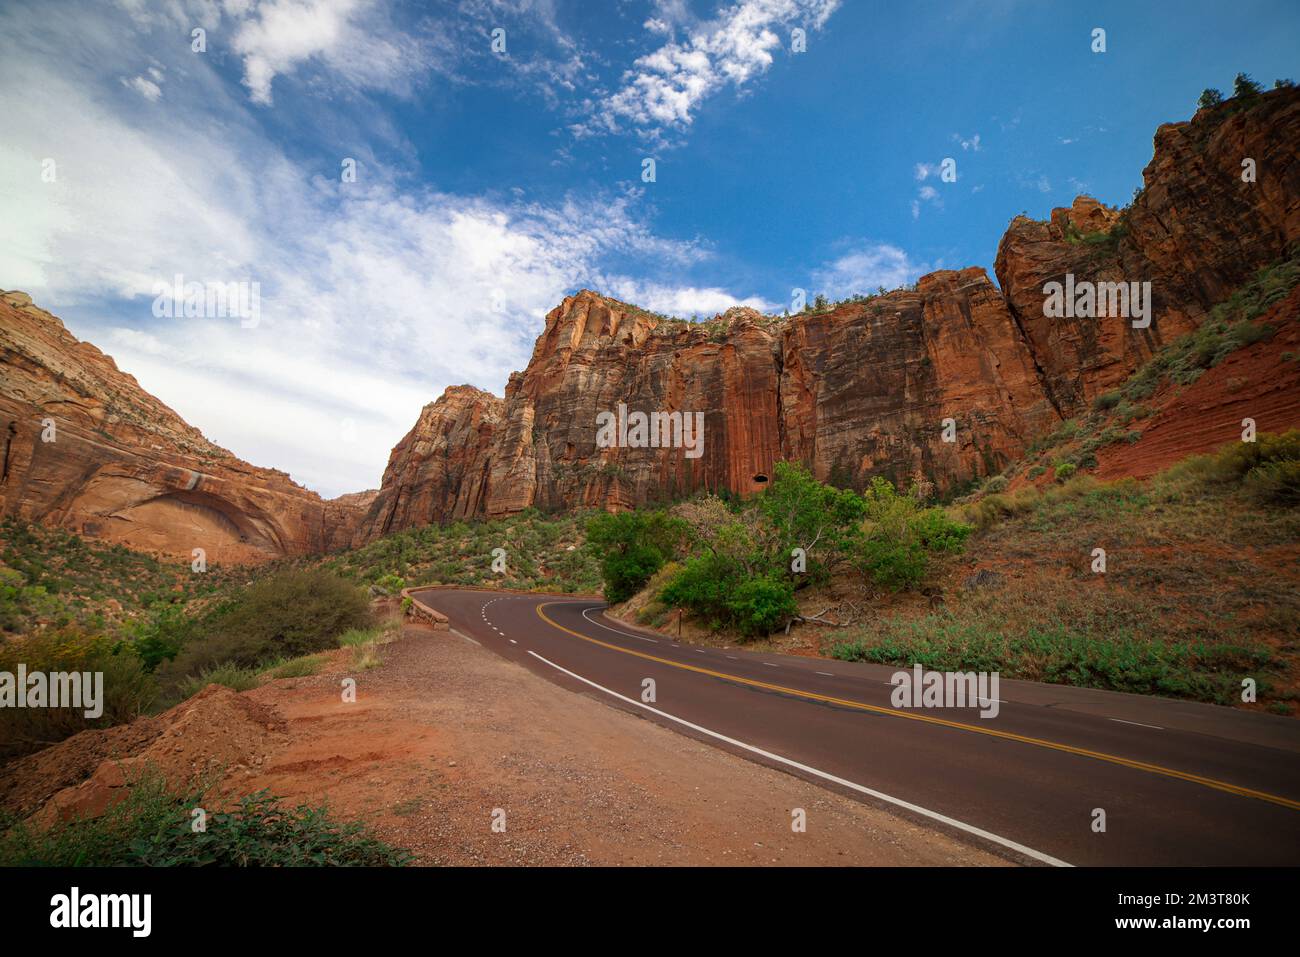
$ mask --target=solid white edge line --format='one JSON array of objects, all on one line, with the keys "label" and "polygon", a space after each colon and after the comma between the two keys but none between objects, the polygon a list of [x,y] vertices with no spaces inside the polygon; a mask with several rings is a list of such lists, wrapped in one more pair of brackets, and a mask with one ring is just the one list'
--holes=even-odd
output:
[{"label": "solid white edge line", "polygon": [[1115,722],[1128,724],[1156,730],[1165,730],[1161,727],[1123,719],[1114,718],[1112,717],[1107,719]]},{"label": "solid white edge line", "polygon": [[448,629],[454,634],[471,643],[480,647],[483,647],[478,641],[462,633],[458,630],[454,628]]},{"label": "solid white edge line", "polygon": [[590,623],[622,636],[637,638],[641,640],[653,643],[659,642],[655,639],[629,632],[622,631],[605,625],[587,617],[587,614],[594,609],[589,608],[583,611],[581,616]]},{"label": "solid white edge line", "polygon": [[898,798],[883,793],[719,733],[625,696],[573,672],[530,650],[529,654],[558,671],[616,698],[706,735],[774,761],[899,807],[999,845],[1046,864],[1057,867],[1073,867],[1069,863],[974,826]]}]

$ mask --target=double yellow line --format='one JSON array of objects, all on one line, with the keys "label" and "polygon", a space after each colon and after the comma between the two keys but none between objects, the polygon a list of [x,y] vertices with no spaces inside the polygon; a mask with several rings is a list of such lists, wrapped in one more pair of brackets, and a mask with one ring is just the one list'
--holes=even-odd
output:
[{"label": "double yellow line", "polygon": [[1298,801],[1183,771],[1038,738],[855,701],[770,683],[680,662],[633,650],[587,636],[563,626],[546,615],[543,609],[551,603],[539,603],[535,609],[539,617],[558,630],[598,646],[661,664],[740,684],[820,702],[893,717],[923,722],[1095,759],[1137,770],[1186,781],[1235,795],[1261,800],[1294,810],[1300,810]]}]

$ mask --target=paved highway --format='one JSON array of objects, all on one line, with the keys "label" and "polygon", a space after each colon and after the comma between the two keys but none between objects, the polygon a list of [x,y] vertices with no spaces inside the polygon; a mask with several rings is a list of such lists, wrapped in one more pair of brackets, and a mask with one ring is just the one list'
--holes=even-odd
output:
[{"label": "paved highway", "polygon": [[[891,704],[891,667],[679,644],[670,637],[605,618],[601,601],[485,591],[429,589],[416,593],[420,600],[448,616],[452,629],[573,692],[584,693],[677,731],[956,834],[1023,863],[1045,865],[1300,865],[1300,721],[1208,705],[1019,681],[1001,681],[997,718],[980,718],[978,709],[895,709]],[[642,701],[646,678],[654,680],[654,703]],[[1105,831],[1095,831],[1096,809],[1105,811]]]}]

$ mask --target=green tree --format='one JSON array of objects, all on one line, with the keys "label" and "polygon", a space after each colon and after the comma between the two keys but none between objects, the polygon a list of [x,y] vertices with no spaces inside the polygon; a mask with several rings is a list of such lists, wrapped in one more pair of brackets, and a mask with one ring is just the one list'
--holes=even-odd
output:
[{"label": "green tree", "polygon": [[850,552],[852,543],[858,536],[858,524],[864,514],[865,505],[862,498],[850,490],[836,488],[819,482],[806,467],[797,463],[779,462],[775,466],[772,480],[758,499],[757,506],[773,532],[781,569],[788,572],[791,552],[794,548],[802,548],[808,559],[808,570],[816,579]]},{"label": "green tree", "polygon": [[971,527],[951,520],[941,508],[923,508],[914,496],[900,494],[889,481],[877,476],[864,494],[866,517],[863,527],[864,536],[859,552],[859,560],[862,570],[881,586],[894,590],[919,585],[927,569],[930,553],[958,551],[970,533]]},{"label": "green tree", "polygon": [[1257,95],[1261,93],[1262,89],[1260,85],[1250,78],[1248,74],[1239,72],[1234,79],[1233,97],[1249,98]]},{"label": "green tree", "polygon": [[686,525],[683,521],[662,511],[637,510],[614,513],[600,513],[587,520],[585,548],[600,559],[605,599],[612,604],[625,601],[642,588],[662,565],[678,551],[684,538]]},{"label": "green tree", "polygon": [[1219,90],[1211,88],[1207,88],[1202,93],[1198,101],[1198,109],[1210,108],[1218,105],[1223,102],[1223,96]]}]

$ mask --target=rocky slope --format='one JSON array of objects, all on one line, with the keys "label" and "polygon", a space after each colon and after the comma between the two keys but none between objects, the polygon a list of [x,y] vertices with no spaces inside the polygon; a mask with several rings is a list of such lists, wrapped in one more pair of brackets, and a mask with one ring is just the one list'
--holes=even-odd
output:
[{"label": "rocky slope", "polygon": [[[1044,388],[1063,408],[1074,408],[1123,380],[1165,343],[1197,326],[1209,310],[1261,267],[1282,258],[1300,236],[1300,90],[1284,89],[1261,95],[1248,105],[1234,99],[1198,113],[1191,121],[1161,125],[1155,136],[1153,159],[1143,172],[1144,186],[1123,214],[1080,196],[1069,210],[1055,209],[1048,223],[1015,217],[1000,243],[994,269],[1000,286],[1042,369]],[[1044,315],[1044,283],[1063,280],[1068,272],[1079,282],[1150,282],[1154,306],[1150,328],[1138,329],[1115,319],[1049,318]],[[1255,182],[1243,182],[1243,161],[1254,160]]]},{"label": "rocky slope", "polygon": [[[747,494],[761,487],[778,459],[801,460],[821,479],[861,488],[876,473],[904,483],[921,478],[945,489],[998,471],[1041,435],[1125,378],[1165,343],[1189,330],[1254,271],[1281,258],[1300,237],[1300,91],[1287,88],[1202,111],[1191,121],[1161,126],[1139,196],[1123,213],[1083,196],[1044,223],[1017,216],[999,244],[995,267],[1000,291],[980,268],[932,273],[908,289],[785,319],[736,308],[703,325],[667,320],[584,289],[550,312],[526,370],[511,377],[503,400],[467,386],[455,387],[424,409],[412,432],[394,449],[379,493],[353,541],[361,542],[405,526],[473,516],[500,516],[531,507],[629,506],[704,488]],[[597,416],[623,405],[631,411],[703,413],[703,454],[693,459],[680,448],[597,447]],[[1047,315],[1044,286],[1071,274],[1076,282],[1151,282],[1150,326],[1136,329],[1126,317],[1070,318]],[[1241,178],[1246,157],[1255,160],[1255,182]],[[944,419],[954,420],[956,441],[944,442]]]},{"label": "rocky slope", "polygon": [[346,543],[375,493],[360,493],[328,502],[291,481],[284,472],[254,467],[214,444],[117,368],[112,358],[72,336],[57,318],[32,304],[23,292],[0,292],[0,428],[3,432],[3,459],[0,468],[0,515],[42,522],[149,551],[190,557],[194,548],[204,548],[208,561],[242,562],[325,550]]}]

